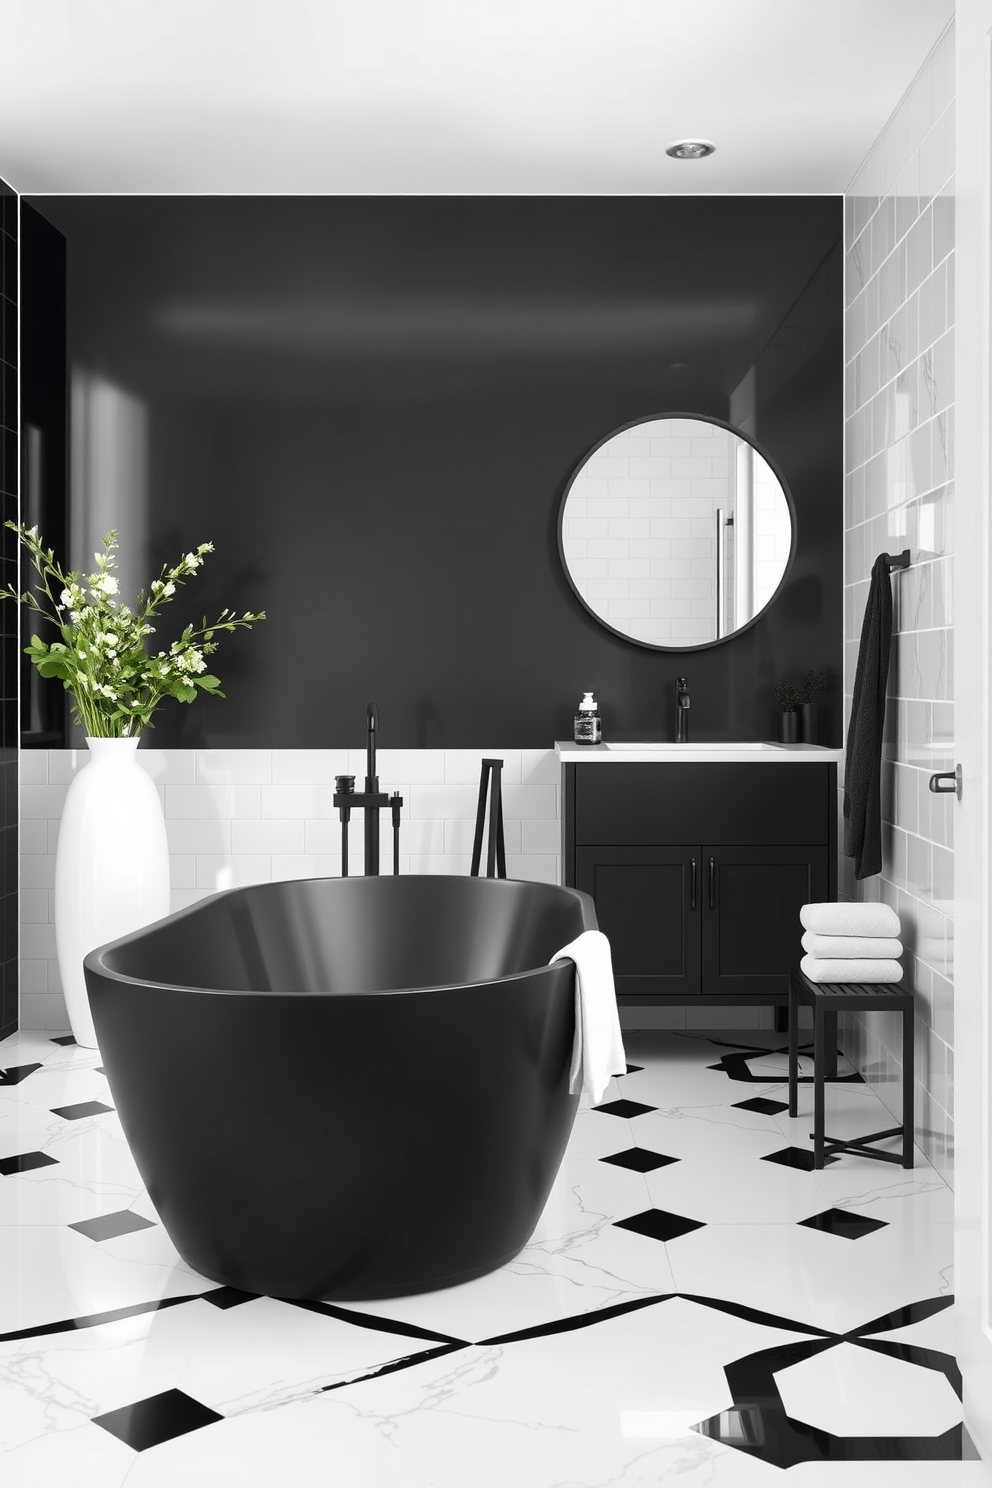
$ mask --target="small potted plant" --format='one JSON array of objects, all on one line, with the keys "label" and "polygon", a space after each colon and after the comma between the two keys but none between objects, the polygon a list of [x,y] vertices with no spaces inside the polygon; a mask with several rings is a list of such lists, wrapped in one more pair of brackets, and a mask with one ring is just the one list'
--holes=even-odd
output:
[{"label": "small potted plant", "polygon": [[773,697],[780,710],[778,737],[779,741],[785,743],[795,743],[800,741],[800,716],[801,696],[799,690],[791,683],[783,681],[777,684],[773,691]]},{"label": "small potted plant", "polygon": [[826,675],[821,671],[810,669],[804,676],[799,688],[800,710],[802,725],[802,738],[805,743],[815,744],[819,742],[819,735],[816,705],[813,700],[826,687]]}]

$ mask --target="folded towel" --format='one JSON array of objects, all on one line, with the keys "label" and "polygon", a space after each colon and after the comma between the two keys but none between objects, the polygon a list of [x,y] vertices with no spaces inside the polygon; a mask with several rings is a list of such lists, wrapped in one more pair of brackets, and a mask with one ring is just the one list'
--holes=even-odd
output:
[{"label": "folded towel", "polygon": [[899,957],[904,949],[899,939],[887,937],[847,936],[818,934],[807,930],[800,939],[804,950],[813,957],[823,959],[891,959]]},{"label": "folded towel", "polygon": [[880,959],[818,959],[806,954],[800,961],[801,969],[810,980],[817,983],[898,983],[902,976],[902,969],[899,961]]},{"label": "folded towel", "polygon": [[804,905],[800,910],[800,920],[804,929],[820,934],[841,936],[898,937],[901,929],[898,915],[887,905],[880,902],[823,902]]},{"label": "folded towel", "polygon": [[609,940],[600,931],[586,931],[555,954],[549,964],[562,959],[573,959],[576,969],[575,1032],[568,1090],[573,1093],[581,1070],[581,1092],[588,1094],[593,1105],[601,1101],[611,1077],[627,1072],[617,1007]]}]

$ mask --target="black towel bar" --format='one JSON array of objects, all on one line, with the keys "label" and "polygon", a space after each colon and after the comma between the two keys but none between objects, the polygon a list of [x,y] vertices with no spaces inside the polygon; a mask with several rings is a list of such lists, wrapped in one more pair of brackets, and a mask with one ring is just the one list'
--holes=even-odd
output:
[{"label": "black towel bar", "polygon": [[899,555],[884,554],[890,574],[894,570],[901,570],[910,568],[911,556],[910,549],[906,548]]}]

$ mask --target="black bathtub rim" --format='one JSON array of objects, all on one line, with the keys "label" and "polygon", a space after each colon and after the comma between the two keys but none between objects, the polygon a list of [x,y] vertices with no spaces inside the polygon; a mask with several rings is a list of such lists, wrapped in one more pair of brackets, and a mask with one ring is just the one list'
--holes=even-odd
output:
[{"label": "black bathtub rim", "polygon": [[[253,890],[304,883],[362,883],[368,881],[364,875],[351,879],[342,879],[327,875],[313,875],[305,879],[281,879],[218,890],[207,897],[91,950],[84,958],[84,970],[122,986],[200,996],[296,999],[303,1001],[376,998],[456,991],[511,984],[539,973],[549,973],[572,959],[568,957],[500,977],[422,986],[389,988],[366,992],[320,993],[266,989],[203,987],[129,976],[105,964],[104,956],[141,939],[149,932],[166,923],[175,924],[194,916],[207,905]],[[476,881],[493,885],[523,885],[553,890],[580,902],[584,930],[598,930],[594,899],[587,892],[568,886],[537,880],[485,878]],[[439,882],[452,881],[465,882],[466,875],[419,875]]]}]

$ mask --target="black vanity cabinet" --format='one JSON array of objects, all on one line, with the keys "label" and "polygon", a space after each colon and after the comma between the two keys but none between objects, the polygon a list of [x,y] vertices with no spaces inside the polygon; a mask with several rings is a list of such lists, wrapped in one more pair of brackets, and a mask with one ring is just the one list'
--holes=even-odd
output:
[{"label": "black vanity cabinet", "polygon": [[564,764],[563,771],[563,881],[593,895],[600,927],[610,939],[617,992],[620,1002],[686,1002],[700,997],[715,1002],[787,1003],[789,971],[801,958],[799,911],[802,904],[836,897],[836,765],[832,762],[776,762]]}]

